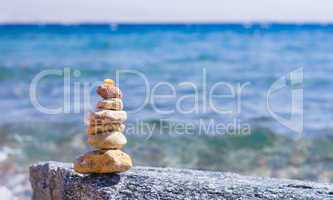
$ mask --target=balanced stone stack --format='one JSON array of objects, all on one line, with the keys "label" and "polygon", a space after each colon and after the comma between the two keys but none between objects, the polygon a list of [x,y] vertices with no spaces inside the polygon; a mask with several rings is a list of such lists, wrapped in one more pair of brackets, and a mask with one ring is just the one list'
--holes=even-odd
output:
[{"label": "balanced stone stack", "polygon": [[97,111],[90,114],[87,122],[88,124],[87,130],[88,138],[88,142],[95,150],[87,153],[79,157],[74,163],[74,171],[81,173],[104,173],[123,172],[129,170],[132,166],[132,161],[130,156],[120,150],[127,142],[126,138],[123,134],[125,127],[123,123],[127,118],[127,113],[121,109],[123,109],[122,94],[119,88],[115,86],[114,81],[109,79],[105,79],[103,84],[97,87],[97,94],[104,99],[96,104]]}]

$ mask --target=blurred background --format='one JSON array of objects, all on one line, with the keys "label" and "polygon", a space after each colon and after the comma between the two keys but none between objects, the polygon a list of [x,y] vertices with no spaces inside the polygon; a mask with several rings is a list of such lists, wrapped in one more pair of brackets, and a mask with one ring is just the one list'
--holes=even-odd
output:
[{"label": "blurred background", "polygon": [[[189,135],[180,134],[175,135],[163,129],[149,138],[141,134],[128,134],[128,144],[124,149],[133,157],[135,165],[188,168],[236,172],[241,174],[329,182],[333,182],[333,96],[331,92],[333,88],[333,53],[333,25],[332,2],[323,0],[267,1],[254,0],[249,2],[216,0],[200,1],[162,1],[158,0],[118,1],[44,1],[34,0],[25,2],[14,0],[1,2],[0,13],[0,107],[2,114],[0,118],[0,194],[1,199],[29,199],[31,194],[28,178],[28,166],[38,161],[51,160],[71,162],[79,155],[88,150],[84,122],[84,111],[52,115],[41,113],[31,103],[29,89],[32,79],[43,70],[68,68],[79,73],[67,87],[74,87],[74,83],[99,83],[105,78],[114,78],[117,70],[137,70],[145,74],[152,85],[164,80],[175,85],[186,80],[202,87],[202,68],[206,69],[208,87],[219,81],[225,81],[231,84],[250,82],[242,96],[242,110],[237,116],[221,115],[211,111],[203,113],[184,114],[177,112],[165,115],[156,112],[149,104],[138,112],[129,114],[128,125],[134,124],[139,120],[152,125],[161,126],[160,120],[166,123],[198,124],[201,119],[213,119],[219,122],[226,122],[237,117],[240,124],[251,124],[251,135],[201,135],[195,130]],[[304,129],[302,134],[298,134],[280,124],[268,112],[266,106],[266,94],[271,85],[281,77],[299,68],[303,68],[304,78],[303,114]],[[64,95],[64,82],[62,77],[51,76],[42,80],[38,87],[38,99],[42,105],[51,108],[62,107]],[[144,97],[143,86],[138,77],[126,78],[119,83],[124,95],[125,110],[130,110],[141,103]],[[281,115],[288,115],[291,102],[290,91],[286,90],[274,98],[274,106]],[[175,101],[158,102],[161,108],[175,108]],[[177,90],[177,98],[194,92],[185,88]],[[234,101],[220,101],[220,105],[232,108]],[[93,105],[98,99],[93,89],[90,94]],[[69,102],[74,103],[76,94],[72,90]],[[191,106],[194,102],[186,102],[184,106]]]}]

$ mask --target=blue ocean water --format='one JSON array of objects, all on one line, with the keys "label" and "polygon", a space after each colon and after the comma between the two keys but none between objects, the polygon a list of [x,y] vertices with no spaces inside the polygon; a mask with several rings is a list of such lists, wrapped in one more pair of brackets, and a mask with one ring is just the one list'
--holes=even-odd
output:
[{"label": "blue ocean water", "polygon": [[[150,92],[152,87],[160,82],[167,82],[176,87],[176,98],[158,101],[158,108],[163,110],[176,108],[177,102],[182,96],[196,94],[191,88],[178,86],[183,82],[190,82],[198,86],[198,91],[202,93],[204,73],[207,80],[207,88],[211,88],[216,82],[224,81],[233,85],[248,83],[241,96],[241,111],[236,114],[219,114],[210,109],[188,114],[177,112],[163,114],[156,111],[150,101],[138,112],[129,114],[128,124],[141,120],[153,124],[162,118],[168,121],[198,124],[201,119],[207,120],[212,119],[222,122],[228,122],[237,117],[239,125],[250,124],[253,129],[290,137],[300,135],[280,124],[266,109],[266,93],[275,81],[297,69],[303,69],[303,114],[304,130],[301,136],[313,138],[332,135],[333,122],[333,78],[333,25],[307,24],[218,24],[182,25],[89,24],[85,25],[0,25],[0,109],[3,113],[0,117],[1,137],[5,138],[0,143],[3,149],[14,155],[11,159],[29,163],[36,160],[60,159],[68,161],[88,147],[84,145],[84,127],[83,120],[84,110],[81,106],[78,112],[74,112],[73,101],[83,102],[85,99],[75,100],[74,85],[79,82],[81,89],[86,82],[93,86],[106,78],[114,78],[118,70],[130,70],[142,73],[150,83]],[[183,166],[199,168],[205,168],[205,158],[219,156],[218,146],[226,144],[207,138],[204,143],[199,139],[189,145],[188,140],[171,142],[168,138],[160,141],[148,140],[145,146],[134,142],[129,144],[128,151],[137,156],[138,163],[163,166]],[[51,115],[42,113],[33,106],[29,92],[30,85],[34,77],[45,69],[62,70],[67,67],[72,73],[70,88],[70,113]],[[63,88],[64,84],[63,77],[51,76],[42,80],[38,86],[38,99],[42,105],[53,108],[62,106],[64,95]],[[145,101],[145,89],[143,79],[136,75],[124,75],[120,80],[120,87],[124,94],[125,110],[133,110]],[[290,114],[291,104],[291,91],[287,88],[273,98],[272,105],[278,114],[285,117]],[[184,164],[185,155],[175,158],[170,158],[176,152],[184,150],[175,148],[174,144],[184,148],[193,148],[193,159]],[[227,109],[233,109],[235,105],[234,99],[218,99],[214,102]],[[217,160],[211,168],[220,170],[219,163],[234,163],[231,168],[237,166],[238,160]],[[183,102],[184,109],[191,109],[194,103],[191,99]],[[92,105],[99,99],[92,88]],[[170,89],[164,88],[157,92],[169,95]],[[158,149],[159,144],[167,150]],[[204,106],[200,98],[199,107]],[[158,155],[153,156],[151,151]],[[146,153],[145,148],[150,148]]]},{"label": "blue ocean water", "polygon": [[[65,67],[80,71],[80,76],[73,81],[90,82],[99,81],[108,76],[114,77],[116,70],[137,70],[144,73],[152,86],[160,81],[167,81],[174,85],[187,81],[202,87],[203,67],[206,71],[208,87],[219,81],[235,84],[250,82],[242,96],[242,109],[238,116],[247,121],[268,123],[276,121],[269,114],[266,109],[265,95],[272,84],[280,77],[299,68],[303,68],[304,74],[304,126],[306,135],[318,135],[331,132],[333,116],[333,96],[330,92],[333,84],[330,77],[333,73],[331,49],[333,40],[333,25],[285,25],[281,24],[261,25],[223,24],[225,25],[4,25],[0,26],[0,52],[1,110],[7,114],[2,116],[1,123],[14,122],[27,119],[39,118],[40,114],[31,104],[28,91],[30,82],[35,75],[46,69],[61,69]],[[58,106],[62,99],[62,78],[55,78],[46,81],[44,90],[40,90],[39,97],[50,105]],[[129,80],[125,80],[120,83],[125,96],[125,106],[134,107],[142,102],[144,94],[142,81],[138,80],[137,85]],[[201,118],[218,118],[215,112],[211,112],[182,115],[176,112],[165,117],[177,120],[191,120]],[[287,93],[273,98],[278,110],[283,113],[287,113],[291,102],[290,97]],[[141,112],[134,114],[135,118],[152,119],[161,117],[148,104]],[[181,96],[193,92],[189,89],[178,87],[177,95]],[[175,107],[175,99],[161,103],[163,107]],[[233,106],[234,101],[226,100],[226,108]],[[75,116],[59,116],[59,120],[66,118],[75,120]]]}]

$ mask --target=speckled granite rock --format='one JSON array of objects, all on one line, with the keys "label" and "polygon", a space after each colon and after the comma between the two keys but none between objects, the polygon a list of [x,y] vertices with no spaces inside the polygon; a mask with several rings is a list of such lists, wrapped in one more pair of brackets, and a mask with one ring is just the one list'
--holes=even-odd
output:
[{"label": "speckled granite rock", "polygon": [[231,173],[214,172],[163,168],[141,167],[135,167],[127,172],[120,174],[104,174],[82,175],[74,172],[71,164],[55,162],[45,162],[36,164],[30,167],[30,180],[33,190],[33,200],[98,200],[121,199],[176,199],[196,199],[200,200],[205,199],[274,199],[333,199],[333,186],[328,184],[290,180],[284,180],[242,176]]}]

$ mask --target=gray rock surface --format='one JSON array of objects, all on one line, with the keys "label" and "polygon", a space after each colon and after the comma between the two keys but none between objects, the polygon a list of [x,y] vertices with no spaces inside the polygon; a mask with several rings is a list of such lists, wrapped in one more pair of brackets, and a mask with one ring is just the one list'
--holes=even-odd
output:
[{"label": "gray rock surface", "polygon": [[290,180],[286,180],[243,176],[231,173],[179,169],[144,167],[135,167],[126,173],[118,174],[100,174],[82,175],[74,172],[71,164],[67,163],[51,162],[45,162],[36,164],[30,167],[30,180],[33,190],[33,200],[98,200],[121,199],[168,199],[172,200],[183,199],[196,199],[200,200],[207,199],[311,199],[333,199],[333,186],[328,184]]}]

